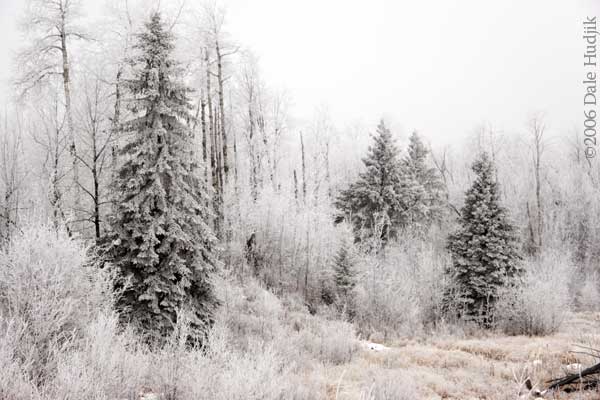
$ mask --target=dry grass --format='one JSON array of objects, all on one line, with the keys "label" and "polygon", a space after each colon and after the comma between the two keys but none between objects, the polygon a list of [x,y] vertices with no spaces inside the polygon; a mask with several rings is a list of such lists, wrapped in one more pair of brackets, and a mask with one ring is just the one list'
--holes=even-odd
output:
[{"label": "dry grass", "polygon": [[[389,350],[380,352],[364,349],[350,364],[340,365],[327,369],[328,380],[332,386],[340,381],[337,399],[364,399],[364,389],[386,377],[415,395],[410,398],[437,399],[519,399],[519,392],[526,393],[522,385],[526,378],[530,377],[533,383],[542,387],[547,380],[564,374],[566,365],[573,363],[588,365],[595,361],[584,355],[571,353],[576,349],[575,344],[586,344],[600,348],[600,314],[588,313],[570,314],[562,329],[555,334],[547,337],[503,336],[483,333],[478,337],[458,339],[452,336],[388,343]],[[570,395],[558,394],[553,398],[598,399],[598,392]]]}]

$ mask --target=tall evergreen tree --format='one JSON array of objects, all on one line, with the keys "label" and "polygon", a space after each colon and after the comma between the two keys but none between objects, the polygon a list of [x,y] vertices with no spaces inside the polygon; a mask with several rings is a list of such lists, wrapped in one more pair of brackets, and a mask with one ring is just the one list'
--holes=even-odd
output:
[{"label": "tall evergreen tree", "polygon": [[465,305],[465,316],[485,325],[491,323],[491,311],[497,295],[497,289],[519,276],[521,272],[517,243],[516,230],[508,220],[507,211],[500,205],[499,186],[495,178],[494,168],[486,153],[471,166],[477,177],[466,194],[465,203],[461,211],[460,228],[448,238],[448,246],[452,256],[452,268],[448,271],[457,284]]},{"label": "tall evergreen tree", "polygon": [[407,155],[401,162],[403,194],[403,202],[405,206],[404,217],[406,226],[413,230],[422,232],[428,229],[432,223],[439,222],[443,216],[444,212],[444,187],[440,178],[435,169],[428,166],[427,157],[429,153],[418,135],[415,131],[410,137]]},{"label": "tall evergreen tree", "polygon": [[173,330],[179,309],[188,309],[192,317],[191,324],[199,334],[211,324],[216,303],[210,278],[217,264],[214,252],[216,239],[208,224],[211,215],[207,206],[209,199],[193,151],[192,135],[188,124],[191,119],[191,106],[188,96],[190,89],[177,80],[180,70],[172,56],[174,38],[164,25],[159,14],[155,13],[137,38],[137,54],[131,61],[134,77],[126,82],[132,98],[130,109],[135,117],[123,125],[123,133],[129,142],[120,149],[121,160],[115,183],[116,207],[111,223],[111,234],[107,257],[127,282],[118,303],[124,319],[135,324],[143,333],[157,337],[163,336]]},{"label": "tall evergreen tree", "polygon": [[373,138],[374,142],[363,161],[367,171],[360,174],[358,180],[350,185],[348,189],[342,191],[334,204],[342,214],[336,220],[348,218],[353,227],[357,241],[365,239],[380,239],[384,243],[389,239],[395,237],[402,223],[403,209],[400,193],[401,188],[400,181],[401,174],[397,148],[390,132],[381,120],[378,126],[376,134]]}]

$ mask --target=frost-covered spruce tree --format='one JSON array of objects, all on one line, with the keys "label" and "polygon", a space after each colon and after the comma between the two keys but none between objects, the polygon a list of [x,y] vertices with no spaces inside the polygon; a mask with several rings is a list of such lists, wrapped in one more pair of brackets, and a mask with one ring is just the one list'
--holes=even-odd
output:
[{"label": "frost-covered spruce tree", "polygon": [[172,56],[174,38],[164,25],[159,14],[155,13],[137,38],[136,55],[131,61],[134,77],[127,82],[132,99],[130,107],[134,117],[124,124],[122,135],[128,142],[121,148],[119,169],[114,183],[116,210],[111,222],[111,233],[107,257],[127,283],[123,286],[118,306],[125,320],[132,323],[149,336],[162,337],[173,329],[181,309],[188,310],[195,333],[202,335],[212,322],[216,301],[211,283],[211,275],[216,268],[215,249],[216,239],[208,224],[210,215],[207,203],[209,198],[203,185],[193,151],[191,132],[188,125],[191,107],[188,96],[190,90],[177,79],[179,68]]},{"label": "frost-covered spruce tree", "polygon": [[485,153],[471,166],[477,177],[466,194],[465,203],[461,211],[460,229],[449,237],[448,244],[452,257],[452,268],[448,271],[456,284],[465,307],[463,316],[476,321],[483,325],[489,325],[492,320],[492,312],[498,288],[511,283],[521,272],[520,257],[515,229],[508,220],[507,212],[500,204],[498,183],[495,178],[493,164]]},{"label": "frost-covered spruce tree", "polygon": [[346,243],[342,243],[341,247],[335,256],[333,266],[334,280],[338,294],[345,297],[352,291],[356,284],[356,273],[354,269],[354,264],[347,245]]},{"label": "frost-covered spruce tree", "polygon": [[356,240],[373,239],[380,240],[384,243],[390,238],[395,237],[398,229],[402,223],[403,209],[400,192],[400,166],[398,158],[399,152],[393,140],[391,133],[381,121],[373,138],[374,142],[363,161],[367,171],[360,174],[358,180],[350,185],[348,189],[341,192],[335,203],[336,208],[342,213],[337,219],[347,218],[352,224]]},{"label": "frost-covered spruce tree", "polygon": [[418,135],[415,131],[410,137],[407,156],[401,162],[403,194],[403,202],[405,206],[404,216],[406,226],[411,230],[422,232],[428,229],[432,224],[441,220],[444,214],[443,185],[439,176],[435,169],[431,168],[427,161],[428,151]]}]

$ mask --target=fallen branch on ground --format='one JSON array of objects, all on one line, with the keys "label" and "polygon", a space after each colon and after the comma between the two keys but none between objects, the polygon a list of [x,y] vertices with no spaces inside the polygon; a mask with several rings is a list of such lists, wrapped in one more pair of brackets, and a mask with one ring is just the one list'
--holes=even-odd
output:
[{"label": "fallen branch on ground", "polygon": [[599,363],[576,373],[570,374],[562,378],[556,379],[549,381],[550,385],[547,390],[555,390],[560,388],[574,383],[578,383],[583,384],[585,389],[590,389],[594,388],[598,386],[598,381],[600,378],[599,376],[595,379],[583,379],[600,373],[600,363]]}]

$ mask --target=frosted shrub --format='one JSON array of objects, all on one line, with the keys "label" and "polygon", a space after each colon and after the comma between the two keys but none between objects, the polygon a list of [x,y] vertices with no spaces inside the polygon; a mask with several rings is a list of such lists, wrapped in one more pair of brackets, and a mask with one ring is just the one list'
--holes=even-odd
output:
[{"label": "frosted shrub", "polygon": [[275,342],[268,343],[256,338],[249,338],[247,349],[242,350],[233,345],[232,332],[219,320],[210,332],[206,348],[190,350],[185,348],[184,341],[173,337],[165,348],[155,355],[152,363],[153,367],[148,372],[151,380],[165,399],[198,400],[245,400],[314,399],[323,397],[324,385],[315,378],[303,382],[304,386],[298,384],[299,378],[295,371],[295,359],[288,359],[275,348]]},{"label": "frosted shrub", "polygon": [[570,264],[568,257],[557,251],[552,251],[542,255],[540,259],[527,261],[524,266],[525,274],[522,282],[505,288],[500,291],[494,314],[499,328],[508,334],[545,335],[556,332],[563,321],[571,305],[569,290],[569,282],[574,273],[574,267]]},{"label": "frosted shrub", "polygon": [[153,393],[162,400],[227,400],[244,399],[279,400],[283,399],[302,400],[325,398],[326,390],[323,365],[348,362],[358,349],[352,326],[344,322],[327,320],[309,314],[303,303],[289,297],[285,308],[280,299],[253,279],[247,279],[243,287],[223,278],[217,283],[222,304],[204,348],[191,348],[187,342],[190,325],[181,317],[172,335],[161,347],[150,347],[128,327],[120,325],[112,307],[111,280],[102,270],[86,266],[83,248],[63,234],[41,228],[27,230],[15,239],[0,261],[0,399],[33,400],[72,399],[138,399],[143,392]]},{"label": "frosted shrub", "polygon": [[349,324],[345,322],[333,321],[322,321],[321,324],[322,329],[320,333],[322,342],[320,354],[320,359],[328,363],[337,364],[349,363],[358,349],[358,344],[353,327]]},{"label": "frosted shrub", "polygon": [[190,329],[184,318],[180,319],[172,335],[161,348],[149,348],[127,330],[123,332],[118,331],[116,317],[108,315],[99,317],[90,327],[77,349],[67,353],[59,360],[57,377],[51,382],[48,398],[99,399],[137,399],[143,390],[159,395],[160,400],[246,400],[315,399],[324,397],[325,384],[314,376],[309,379],[301,378],[296,369],[296,359],[289,357],[277,348],[280,344],[276,341],[267,342],[250,334],[243,349],[239,347],[232,331],[219,319],[210,332],[204,348],[188,348],[186,341]]},{"label": "frosted shrub", "polygon": [[[218,319],[226,326],[229,333],[228,340],[240,349],[245,351],[257,343],[271,343],[275,352],[288,360],[294,360],[304,365],[311,362],[311,359],[325,363],[338,364],[349,361],[358,348],[353,327],[347,322],[323,319],[323,317],[310,315],[305,307],[301,307],[289,305],[284,308],[280,299],[270,292],[259,286],[255,280],[249,279],[245,286],[239,287],[224,281],[219,283],[220,295],[223,300],[222,310]],[[288,299],[289,303],[294,299]]]},{"label": "frosted shrub", "polygon": [[444,291],[448,283],[444,274],[446,258],[437,254],[434,249],[418,241],[406,243],[402,248],[399,244],[390,244],[386,250],[386,259],[370,256],[363,259],[360,276],[355,290],[356,304],[356,320],[360,333],[368,337],[375,332],[381,332],[385,338],[403,335],[411,335],[421,332],[425,326],[439,322],[442,316],[442,304]]},{"label": "frosted shrub", "polygon": [[[302,294],[306,302],[316,307],[321,300],[322,272],[331,267],[333,257],[343,240],[352,242],[351,232],[345,224],[334,226],[332,216],[335,212],[327,202],[322,201],[315,207],[312,203],[307,205],[285,192],[276,192],[266,189],[255,202],[249,199],[243,202],[240,211],[240,217],[232,221],[234,240],[232,246],[238,249],[232,252],[239,255],[246,254],[242,259],[232,260],[235,269],[240,274],[242,269],[258,278],[268,287],[279,293],[288,293],[293,290]],[[248,242],[254,233],[254,250],[252,256],[248,258]]]},{"label": "frosted shrub", "polygon": [[407,263],[402,254],[398,253],[395,257],[382,260],[371,256],[363,260],[363,274],[356,289],[356,321],[360,328],[361,333],[367,336],[374,332],[382,332],[386,338],[395,333],[402,334],[404,327],[418,325],[419,319],[419,305],[415,296],[416,286],[416,281],[407,268]]},{"label": "frosted shrub", "polygon": [[578,306],[583,310],[590,311],[596,311],[600,309],[600,293],[599,289],[600,283],[597,274],[592,274],[584,278],[584,282],[578,294],[577,299]]},{"label": "frosted shrub", "polygon": [[56,368],[56,356],[74,346],[77,340],[102,309],[109,307],[111,302],[109,277],[95,268],[85,266],[85,249],[68,238],[64,232],[56,233],[48,228],[26,228],[21,234],[15,236],[5,252],[0,255],[0,329],[9,321],[20,335],[15,342],[14,356],[22,362],[23,370],[36,384],[40,384],[53,375]]},{"label": "frosted shrub", "polygon": [[401,371],[381,371],[381,373],[377,374],[372,380],[369,385],[362,390],[360,400],[411,400],[420,398],[418,391],[414,388],[414,381],[406,374]]},{"label": "frosted shrub", "polygon": [[[444,313],[445,311],[445,293],[449,290],[451,283],[445,272],[450,262],[450,258],[448,254],[436,250],[436,245],[422,242],[417,242],[409,247],[407,251],[411,274],[417,282],[415,286],[418,303],[420,307],[419,312],[421,323],[425,326],[433,326],[438,324],[447,317]],[[430,237],[429,241],[433,242],[440,235],[439,232],[430,232]]]},{"label": "frosted shrub", "polygon": [[351,325],[345,322],[340,321],[320,320],[313,317],[308,328],[300,331],[297,335],[297,346],[312,355],[318,360],[324,363],[339,364],[350,362],[354,354],[358,349],[358,343],[355,337],[354,331]]},{"label": "frosted shrub", "polygon": [[232,341],[243,349],[247,348],[249,338],[256,338],[266,341],[271,341],[282,335],[281,330],[282,306],[280,301],[275,295],[261,287],[254,279],[249,279],[244,287],[232,285],[226,280],[220,281],[217,286],[222,303],[221,312],[218,317],[232,333]]},{"label": "frosted shrub", "polygon": [[[214,386],[208,387],[204,395],[200,394],[202,399],[236,400],[257,399],[277,399],[283,396],[286,385],[285,379],[286,371],[289,367],[270,347],[254,346],[251,351],[240,353],[234,352],[224,353],[226,357],[224,367],[216,377]],[[195,370],[201,375],[197,378],[202,379],[202,370]]]},{"label": "frosted shrub", "polygon": [[96,398],[134,398],[139,388],[148,383],[144,379],[151,366],[150,357],[130,331],[119,332],[117,315],[111,314],[102,314],[85,329],[85,335],[76,348],[69,352],[59,355],[57,363],[57,372],[50,389],[53,398],[91,399]]},{"label": "frosted shrub", "polygon": [[37,388],[34,387],[28,378],[25,367],[17,356],[15,351],[19,346],[19,338],[24,335],[26,327],[20,323],[17,327],[12,321],[2,320],[2,331],[0,331],[0,399],[31,400],[40,398]]}]

